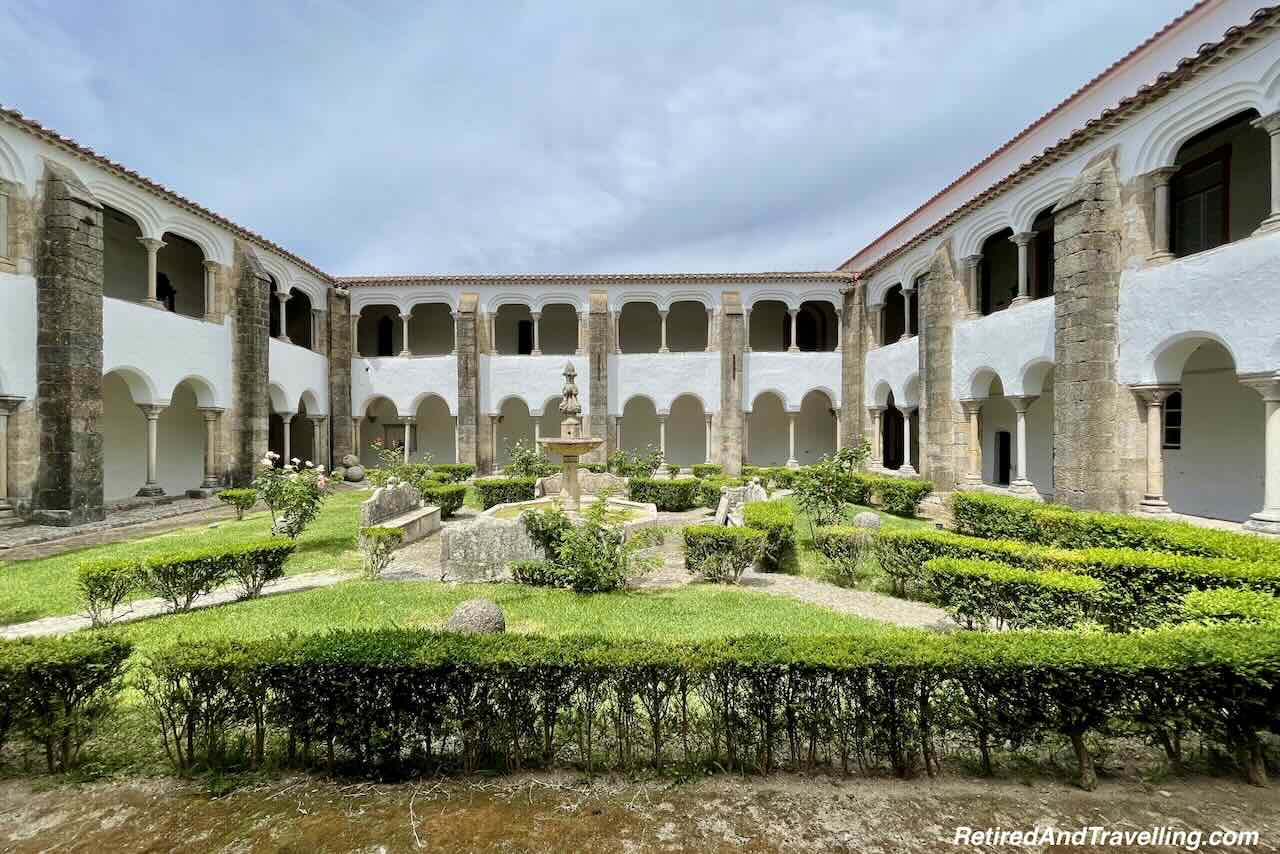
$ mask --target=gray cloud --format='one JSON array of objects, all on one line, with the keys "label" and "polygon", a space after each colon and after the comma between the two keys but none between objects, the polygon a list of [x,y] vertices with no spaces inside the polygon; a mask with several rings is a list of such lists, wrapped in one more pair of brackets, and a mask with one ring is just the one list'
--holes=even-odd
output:
[{"label": "gray cloud", "polygon": [[0,99],[304,255],[334,273],[830,269],[1182,10],[1188,0],[958,3],[566,3],[163,3],[13,2],[0,9]]}]

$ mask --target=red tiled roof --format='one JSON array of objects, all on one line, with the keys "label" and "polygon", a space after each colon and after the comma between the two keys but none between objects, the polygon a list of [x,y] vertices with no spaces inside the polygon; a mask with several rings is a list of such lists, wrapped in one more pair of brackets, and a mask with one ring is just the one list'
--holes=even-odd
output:
[{"label": "red tiled roof", "polygon": [[851,282],[855,277],[851,272],[838,271],[731,273],[652,273],[512,274],[487,275],[483,274],[378,276],[372,277],[335,277],[333,281],[338,287],[365,287],[387,285],[473,284],[478,285],[531,283],[573,283],[582,284],[624,282],[658,282],[767,281],[776,280],[801,281]]}]

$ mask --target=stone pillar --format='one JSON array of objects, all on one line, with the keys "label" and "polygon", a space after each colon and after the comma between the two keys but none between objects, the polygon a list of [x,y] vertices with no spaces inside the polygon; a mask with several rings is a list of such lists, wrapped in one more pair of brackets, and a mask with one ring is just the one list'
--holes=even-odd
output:
[{"label": "stone pillar", "polygon": [[586,353],[589,360],[589,376],[588,380],[586,426],[591,436],[606,438],[606,442],[585,455],[582,460],[587,463],[604,464],[611,449],[609,441],[609,363],[611,318],[606,290],[591,291],[588,297]]},{"label": "stone pillar", "polygon": [[843,445],[842,441],[841,414],[841,410],[837,408],[832,411],[833,417],[835,421],[835,450],[838,452],[842,450]]},{"label": "stone pillar", "polygon": [[870,423],[870,429],[871,435],[870,439],[871,453],[869,464],[872,468],[883,468],[883,455],[881,427],[881,416],[887,407],[879,406],[867,407]]},{"label": "stone pillar", "polygon": [[[1260,394],[1264,403],[1264,497],[1263,508],[1252,515],[1244,524],[1245,529],[1272,534],[1280,534],[1280,377],[1272,377],[1241,380]],[[1276,151],[1276,134],[1272,133],[1273,157]],[[0,490],[0,499],[4,493]]]},{"label": "stone pillar", "polygon": [[790,344],[788,348],[788,352],[799,352],[797,333],[797,321],[799,309],[788,309],[790,324]]},{"label": "stone pillar", "polygon": [[707,320],[706,341],[705,352],[713,352],[713,342],[714,316],[715,312],[713,307],[706,307]]},{"label": "stone pillar", "polygon": [[215,323],[218,319],[216,307],[216,275],[218,266],[217,262],[205,259],[203,263],[204,275],[204,320]]},{"label": "stone pillar", "polygon": [[611,416],[613,428],[613,432],[615,437],[615,448],[623,448],[622,423],[622,417],[618,415]]},{"label": "stone pillar", "polygon": [[41,524],[75,525],[104,519],[102,438],[99,428],[103,413],[102,380],[103,243],[101,205],[69,169],[46,159],[44,178],[44,196],[38,222],[36,273],[36,358],[35,435],[39,437],[38,463],[32,496],[31,521]]},{"label": "stone pillar", "polygon": [[963,478],[967,437],[964,412],[953,396],[953,341],[956,321],[967,311],[964,301],[965,288],[952,256],[950,241],[945,241],[933,254],[927,276],[916,283],[919,314],[917,345],[919,351],[921,390],[918,400],[919,460],[920,473],[934,483],[937,492],[953,491]]},{"label": "stone pillar", "polygon": [[329,461],[334,468],[348,454],[360,455],[360,444],[352,416],[353,405],[351,388],[352,376],[352,352],[354,341],[351,337],[352,324],[348,321],[350,309],[350,300],[347,292],[330,287],[327,292],[328,311],[324,314],[328,329],[327,352],[329,367]]},{"label": "stone pillar", "polygon": [[979,253],[963,257],[962,262],[965,270],[966,284],[966,308],[965,315],[966,319],[974,319],[979,317],[981,313],[980,284],[980,273],[982,257]]},{"label": "stone pillar", "polygon": [[157,288],[158,272],[158,251],[166,245],[162,240],[155,238],[138,237],[137,241],[143,245],[147,256],[147,296],[142,303],[153,307],[163,309],[164,305],[158,300]]},{"label": "stone pillar", "polygon": [[[480,466],[480,421],[478,323],[478,295],[474,293],[462,293],[460,297],[456,328],[456,360],[458,379],[458,396],[457,419],[458,462]],[[491,453],[496,461],[496,446]]]},{"label": "stone pillar", "polygon": [[158,484],[157,450],[158,418],[166,406],[150,404],[139,404],[138,407],[146,419],[146,478],[144,486],[135,494],[140,497],[151,497],[165,495],[164,491]]},{"label": "stone pillar", "polygon": [[743,309],[744,324],[745,328],[743,348],[744,352],[751,352],[750,337],[750,318],[752,309],[748,306]]},{"label": "stone pillar", "polygon": [[898,340],[901,342],[909,341],[913,336],[911,331],[910,316],[910,302],[914,289],[908,289],[904,286],[901,292],[904,308],[904,326],[903,331]]},{"label": "stone pillar", "polygon": [[211,490],[220,487],[220,479],[218,475],[218,446],[219,424],[224,409],[219,408],[200,408],[205,424],[204,476],[200,486],[200,490]]},{"label": "stone pillar", "polygon": [[0,510],[6,510],[10,508],[8,500],[9,491],[8,474],[8,419],[25,398],[14,396],[5,395],[0,397]]},{"label": "stone pillar", "polygon": [[1161,262],[1170,260],[1175,257],[1170,247],[1172,224],[1171,191],[1171,180],[1178,170],[1172,166],[1154,170],[1150,173],[1153,193],[1152,241],[1153,252],[1147,257],[1150,262]]},{"label": "stone pillar", "polygon": [[358,344],[358,332],[360,313],[357,312],[350,315],[350,328],[349,332],[350,350],[353,358],[358,357],[362,357]]},{"label": "stone pillar", "polygon": [[499,351],[497,341],[496,310],[487,314],[487,318],[489,333],[489,347],[488,352],[492,355],[497,355]]},{"label": "stone pillar", "polygon": [[665,454],[666,448],[666,426],[669,413],[664,411],[657,413],[657,417],[659,429],[659,451],[660,457],[665,465],[666,458]]},{"label": "stone pillar", "polygon": [[798,468],[799,465],[795,455],[795,430],[798,413],[794,412],[788,412],[788,458],[786,462],[786,466],[792,468]]},{"label": "stone pillar", "polygon": [[409,417],[403,417],[399,420],[404,427],[404,442],[403,446],[404,454],[403,460],[406,465],[410,463],[412,451],[412,433],[414,425],[414,419]]},{"label": "stone pillar", "polygon": [[721,397],[719,411],[720,439],[720,459],[725,473],[731,476],[739,476],[747,450],[746,421],[744,413],[744,364],[748,327],[747,315],[743,308],[739,291],[723,291],[721,296],[720,335]]},{"label": "stone pillar", "polygon": [[533,337],[533,346],[531,355],[536,356],[543,355],[540,346],[540,326],[541,312],[531,312]]},{"label": "stone pillar", "polygon": [[1164,476],[1163,453],[1163,404],[1170,394],[1178,390],[1176,386],[1135,386],[1133,390],[1146,407],[1146,490],[1139,506],[1144,513],[1169,513],[1169,506],[1163,495]]},{"label": "stone pillar", "polygon": [[620,322],[621,308],[611,313],[611,320],[613,339],[613,351],[618,354],[622,354],[620,334]]},{"label": "stone pillar", "polygon": [[713,416],[710,414],[704,414],[705,428],[705,463],[711,464],[712,460],[712,426]]},{"label": "stone pillar", "polygon": [[667,344],[667,321],[669,310],[659,310],[660,322],[660,342],[659,353],[665,353],[669,352]]},{"label": "stone pillar", "polygon": [[879,347],[885,344],[884,338],[883,317],[883,303],[878,303],[867,306],[868,315],[871,332],[871,339],[868,343],[870,347]]},{"label": "stone pillar", "polygon": [[347,452],[355,455],[359,459],[362,453],[362,430],[363,416],[354,416],[351,418],[352,434],[352,450]]},{"label": "stone pillar", "polygon": [[1029,255],[1030,247],[1036,235],[1034,231],[1014,233],[1010,240],[1017,245],[1018,255],[1018,292],[1011,305],[1020,305],[1030,301],[1029,286],[1030,271],[1029,266]]},{"label": "stone pillar", "polygon": [[979,399],[961,400],[961,406],[967,419],[967,471],[964,478],[966,485],[973,486],[980,485],[983,481],[982,454],[979,414],[984,401]]},{"label": "stone pillar", "polygon": [[840,307],[835,307],[834,310],[837,321],[836,328],[837,332],[837,336],[834,350],[841,353],[843,345],[843,309]]},{"label": "stone pillar", "polygon": [[409,358],[413,356],[409,342],[409,325],[411,317],[411,313],[402,313],[398,314],[402,324],[402,348],[398,355],[403,358]]},{"label": "stone pillar", "polygon": [[1135,437],[1140,436],[1139,409],[1129,389],[1119,383],[1121,234],[1125,221],[1114,163],[1108,155],[1086,167],[1055,207],[1055,234],[1054,500],[1076,508],[1116,512],[1135,509],[1142,491],[1142,460]]},{"label": "stone pillar", "polygon": [[863,416],[865,352],[863,332],[863,288],[851,284],[841,288],[842,308],[837,315],[840,330],[841,397],[839,425],[841,432],[837,447],[858,447],[863,440]]},{"label": "stone pillar", "polygon": [[541,438],[540,429],[541,416],[531,417],[534,428],[534,447],[538,446]]},{"label": "stone pillar", "polygon": [[313,464],[322,466],[325,470],[329,470],[325,425],[327,418],[323,416],[308,416],[313,428]]},{"label": "stone pillar", "polygon": [[311,350],[318,353],[327,353],[327,348],[325,345],[325,337],[326,325],[324,321],[325,310],[318,308],[311,309]]},{"label": "stone pillar", "polygon": [[911,463],[912,431],[912,414],[916,411],[916,407],[903,406],[901,410],[903,421],[903,462],[899,470],[900,475],[914,476],[918,473]]},{"label": "stone pillar", "polygon": [[291,423],[296,414],[295,412],[280,413],[282,424],[282,465],[287,465],[292,462],[291,441]]},{"label": "stone pillar", "polygon": [[1014,408],[1016,415],[1016,428],[1015,439],[1017,448],[1015,477],[1010,486],[1013,492],[1032,494],[1037,492],[1035,485],[1030,481],[1027,475],[1027,440],[1026,415],[1030,405],[1038,398],[1034,394],[1025,396],[1010,396],[1006,398]]},{"label": "stone pillar", "polygon": [[279,319],[280,333],[277,339],[285,343],[291,343],[291,340],[287,334],[287,304],[291,296],[289,292],[282,290],[277,290],[274,294],[279,304]]},{"label": "stone pillar", "polygon": [[1262,221],[1256,233],[1260,233],[1280,229],[1280,112],[1275,112],[1255,120],[1253,125],[1266,131],[1269,135],[1270,155],[1270,214]]},{"label": "stone pillar", "polygon": [[235,252],[235,270],[232,300],[233,323],[232,327],[233,387],[232,406],[224,420],[229,430],[230,440],[227,466],[235,486],[246,486],[253,480],[256,466],[268,449],[270,408],[269,391],[269,360],[271,280],[262,268],[255,251],[247,244],[237,240]]}]

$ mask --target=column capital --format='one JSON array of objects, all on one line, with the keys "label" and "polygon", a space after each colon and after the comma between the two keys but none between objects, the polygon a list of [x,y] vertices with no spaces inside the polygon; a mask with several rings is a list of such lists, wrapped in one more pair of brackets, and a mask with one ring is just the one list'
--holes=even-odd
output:
[{"label": "column capital", "polygon": [[963,399],[958,402],[966,415],[970,415],[977,414],[987,399],[985,398],[975,398],[971,399]]},{"label": "column capital", "polygon": [[1027,246],[1036,236],[1038,232],[1032,231],[1014,233],[1009,239],[1019,247]]},{"label": "column capital", "polygon": [[704,421],[709,424],[713,418],[713,414],[709,413],[704,413]]},{"label": "column capital", "polygon": [[204,270],[209,273],[215,273],[220,266],[218,262],[206,258],[202,263]]},{"label": "column capital", "polygon": [[167,404],[137,404],[138,408],[149,421],[157,420],[161,413],[167,408]]},{"label": "column capital", "polygon": [[531,311],[530,313],[533,320],[539,320],[541,317],[542,311]]},{"label": "column capital", "polygon": [[666,421],[670,414],[669,410],[665,411],[657,411],[656,416],[660,421]]},{"label": "column capital", "polygon": [[325,309],[319,308],[312,308],[310,312],[314,315],[320,315],[325,313]]},{"label": "column capital", "polygon": [[21,396],[9,395],[0,395],[0,414],[8,415],[13,413],[17,408],[26,398]]},{"label": "column capital", "polygon": [[659,315],[664,318],[669,315],[669,309],[665,309],[659,308],[658,311]]},{"label": "column capital", "polygon": [[1275,402],[1280,401],[1280,374],[1272,373],[1238,376],[1238,382],[1256,391],[1262,398],[1264,402]]},{"label": "column capital", "polygon": [[150,253],[155,253],[167,245],[164,241],[158,238],[138,237],[137,240]]},{"label": "column capital", "polygon": [[1252,126],[1262,129],[1272,136],[1280,135],[1280,110],[1251,121]]},{"label": "column capital", "polygon": [[1130,386],[1131,390],[1148,406],[1160,406],[1172,394],[1180,390],[1180,386],[1176,384],[1145,384]]},{"label": "column capital", "polygon": [[1035,402],[1039,397],[1039,395],[1018,395],[1016,396],[1006,396],[1006,400],[1008,400],[1017,413],[1025,413],[1031,404]]},{"label": "column capital", "polygon": [[878,417],[882,413],[887,409],[887,406],[879,405],[872,406],[868,406],[867,409],[868,413],[874,418]]},{"label": "column capital", "polygon": [[967,269],[975,269],[980,263],[982,259],[982,254],[972,254],[964,257],[960,259],[963,266]]},{"label": "column capital", "polygon": [[198,407],[198,411],[202,414],[206,421],[210,421],[215,419],[221,415],[225,410],[224,408],[216,407]]},{"label": "column capital", "polygon": [[1154,186],[1159,187],[1164,187],[1168,185],[1173,177],[1178,171],[1178,167],[1170,165],[1151,170],[1148,174]]},{"label": "column capital", "polygon": [[291,293],[284,290],[278,290],[273,293],[274,295],[281,304],[288,302],[291,297]]},{"label": "column capital", "polygon": [[297,414],[296,412],[286,412],[284,413],[278,413],[279,416],[284,424],[287,425],[291,423],[293,419]]},{"label": "column capital", "polygon": [[403,321],[407,321],[411,319],[411,311],[409,312],[402,312],[398,314],[399,319]]},{"label": "column capital", "polygon": [[919,408],[918,405],[905,405],[905,404],[897,407],[904,416],[907,416],[914,412]]}]

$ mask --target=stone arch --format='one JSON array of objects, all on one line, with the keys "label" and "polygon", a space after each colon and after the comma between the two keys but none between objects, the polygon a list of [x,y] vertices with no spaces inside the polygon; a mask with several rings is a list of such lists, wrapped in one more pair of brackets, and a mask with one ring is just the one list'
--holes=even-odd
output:
[{"label": "stone arch", "polygon": [[290,408],[289,396],[280,383],[271,382],[268,386],[268,394],[272,412],[279,414],[293,412],[297,410]]},{"label": "stone arch", "polygon": [[175,384],[175,389],[179,386],[186,384],[192,389],[198,406],[204,408],[211,408],[220,406],[221,397],[212,382],[198,374],[189,374]]},{"label": "stone arch", "polygon": [[1019,376],[1021,388],[1017,390],[1018,393],[1030,395],[1040,395],[1052,382],[1055,365],[1053,361],[1042,359],[1035,359],[1024,366],[1019,372]]},{"label": "stone arch", "polygon": [[133,212],[117,207],[113,204],[104,203],[102,236],[103,246],[103,296],[138,303],[148,296],[147,278],[148,268],[147,251],[139,241],[148,237],[146,224]]},{"label": "stone arch", "polygon": [[320,402],[321,398],[320,393],[313,389],[305,389],[299,397],[300,409],[297,411],[302,411],[301,407],[305,407],[306,412],[311,415],[322,415],[326,414]]},{"label": "stone arch", "polygon": [[976,369],[972,372],[966,385],[969,399],[982,399],[998,394],[992,390],[997,387],[1001,390],[997,393],[1003,395],[1004,384],[998,372],[994,369],[985,366]]},{"label": "stone arch", "polygon": [[775,390],[765,390],[756,395],[747,416],[747,460],[748,464],[771,466],[783,465],[788,461],[789,445],[789,410],[785,396]]},{"label": "stone arch", "polygon": [[[426,403],[434,399],[439,400],[448,414],[452,415],[456,415],[445,398],[436,392],[421,392],[412,401],[410,405],[410,411],[415,412]],[[371,398],[379,395],[372,395]]]},{"label": "stone arch", "polygon": [[705,417],[707,413],[703,401],[696,393],[686,392],[675,397],[668,409],[666,432],[666,460],[671,463],[687,466],[705,462],[709,456],[706,440]]},{"label": "stone arch", "polygon": [[133,366],[123,365],[117,365],[104,372],[104,378],[110,376],[116,376],[122,380],[126,386],[134,404],[163,404],[164,402],[158,395],[155,383],[146,372]]},{"label": "stone arch", "polygon": [[655,353],[659,351],[661,340],[661,317],[660,312],[664,310],[660,300],[646,298],[640,299],[629,297],[618,308],[618,336],[622,353]]},{"label": "stone arch", "polygon": [[1012,230],[1016,233],[1030,231],[1037,216],[1047,208],[1053,208],[1074,182],[1074,178],[1069,176],[1057,176],[1031,187],[1013,206],[1009,215]]},{"label": "stone arch", "polygon": [[169,495],[180,495],[201,485],[204,473],[204,448],[205,426],[203,416],[198,410],[205,406],[200,397],[212,395],[212,388],[202,378],[191,376],[178,383],[172,391],[169,404],[159,416],[157,427],[157,469],[159,486]]},{"label": "stone arch", "polygon": [[749,297],[745,302],[746,307],[754,309],[759,302],[780,302],[788,309],[799,308],[800,300],[797,294],[785,290],[769,289],[760,289],[751,292]]},{"label": "stone arch", "polygon": [[1157,383],[1165,384],[1178,382],[1181,376],[1187,359],[1206,342],[1212,342],[1222,347],[1231,358],[1233,363],[1238,365],[1239,361],[1231,347],[1220,335],[1206,331],[1197,330],[1180,333],[1165,339],[1152,350],[1143,373],[1154,377]]},{"label": "stone arch", "polygon": [[621,439],[619,446],[633,453],[643,453],[651,448],[655,449],[659,447],[658,409],[654,400],[646,394],[635,394],[628,398],[623,407],[620,420]]},{"label": "stone arch", "polygon": [[1266,114],[1265,100],[1258,85],[1250,82],[1237,82],[1201,96],[1162,117],[1139,147],[1134,169],[1135,174],[1145,174],[1159,168],[1172,166],[1178,151],[1187,140],[1235,115],[1252,109],[1261,114]]},{"label": "stone arch", "polygon": [[222,264],[229,264],[230,260],[221,249],[222,244],[216,232],[199,222],[186,219],[179,220],[171,218],[167,218],[158,226],[163,229],[162,233],[175,235],[191,242],[198,246],[204,258]]},{"label": "stone arch", "polygon": [[1008,211],[1001,209],[986,211],[975,217],[961,229],[956,241],[959,258],[980,254],[983,246],[991,237],[1006,229],[1012,230],[1012,220]]},{"label": "stone arch", "polygon": [[889,383],[884,380],[880,380],[875,386],[872,395],[873,405],[880,407],[886,407],[892,394],[892,389]]},{"label": "stone arch", "polygon": [[532,445],[534,437],[533,422],[529,405],[522,397],[510,395],[502,400],[497,410],[499,421],[496,433],[497,444],[494,450],[495,461],[498,466],[503,466],[510,462],[512,449],[518,444]]},{"label": "stone arch", "polygon": [[669,350],[673,352],[704,352],[708,345],[708,324],[707,315],[708,305],[697,299],[672,299],[667,302],[667,342]]},{"label": "stone arch", "polygon": [[880,278],[866,290],[866,305],[871,306],[883,306],[889,291],[896,286],[900,286],[903,280],[897,275]]},{"label": "stone arch", "polygon": [[796,421],[795,460],[801,465],[808,465],[819,461],[835,452],[836,444],[835,396],[828,390],[820,387],[811,389],[802,397]]},{"label": "stone arch", "polygon": [[285,312],[285,333],[291,343],[307,349],[313,349],[315,344],[313,340],[313,323],[312,312],[314,307],[311,298],[305,290],[291,286]]},{"label": "stone arch", "polygon": [[156,208],[145,195],[132,192],[114,181],[92,178],[84,183],[99,202],[124,214],[133,220],[141,232],[140,236],[148,238],[160,238],[164,231],[163,220]]},{"label": "stone arch", "polygon": [[457,447],[456,418],[443,397],[434,393],[422,393],[414,399],[411,410],[414,422],[412,456],[418,459],[428,459],[437,463],[456,463]]},{"label": "stone arch", "polygon": [[206,295],[204,262],[211,257],[204,247],[182,234],[166,230],[161,238],[165,245],[157,254],[157,298],[169,311],[191,317],[203,317],[206,312]]},{"label": "stone arch", "polygon": [[456,342],[456,328],[455,319],[456,313],[449,299],[415,300],[407,306],[409,317],[409,351],[415,355],[445,355],[455,352]]},{"label": "stone arch", "polygon": [[403,334],[403,326],[400,317],[402,310],[400,306],[393,302],[364,302],[360,307],[356,322],[357,338],[355,352],[366,357],[384,357],[395,356],[404,349]]},{"label": "stone arch", "polygon": [[357,452],[362,465],[369,467],[377,467],[381,462],[372,446],[375,441],[380,439],[385,443],[393,443],[403,435],[403,429],[398,426],[401,416],[399,411],[393,400],[384,394],[374,394],[367,396],[356,413],[356,417],[361,418],[360,431],[360,447]]},{"label": "stone arch", "polygon": [[789,299],[780,299],[776,296],[764,296],[757,294],[751,305],[751,313],[749,317],[748,342],[752,350],[767,352],[772,351],[784,351],[788,345],[790,334],[790,320],[789,311],[793,308],[799,309],[799,305],[792,306]]},{"label": "stone arch", "polygon": [[777,398],[784,409],[788,409],[788,403],[787,396],[782,392],[775,388],[766,388],[758,392],[752,399],[752,405],[749,411],[753,411],[762,398],[769,396]]},{"label": "stone arch", "polygon": [[920,377],[918,373],[914,373],[909,376],[905,380],[899,394],[897,396],[900,401],[902,406],[908,408],[917,408],[920,403]]}]

